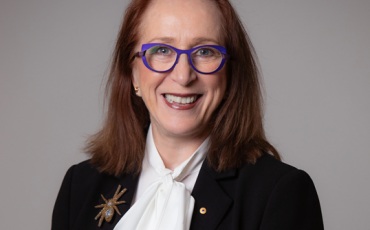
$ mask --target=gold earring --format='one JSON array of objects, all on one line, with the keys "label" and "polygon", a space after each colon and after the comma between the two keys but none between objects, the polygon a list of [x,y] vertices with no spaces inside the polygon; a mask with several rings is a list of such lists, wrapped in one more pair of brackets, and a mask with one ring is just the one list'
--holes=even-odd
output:
[{"label": "gold earring", "polygon": [[139,89],[139,87],[134,87],[135,93],[138,93]]}]

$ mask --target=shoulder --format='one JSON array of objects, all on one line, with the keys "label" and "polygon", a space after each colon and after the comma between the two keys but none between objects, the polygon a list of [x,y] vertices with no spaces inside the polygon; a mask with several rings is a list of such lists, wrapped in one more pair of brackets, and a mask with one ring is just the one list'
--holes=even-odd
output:
[{"label": "shoulder", "polygon": [[71,166],[68,170],[66,174],[66,176],[69,176],[75,180],[83,180],[85,181],[95,177],[100,174],[97,168],[90,164],[90,159],[88,160],[86,160],[79,163]]},{"label": "shoulder", "polygon": [[249,168],[253,170],[258,170],[265,171],[266,169],[270,169],[267,171],[287,172],[296,169],[296,168],[290,165],[278,160],[274,157],[271,155],[267,153],[263,153],[261,157],[259,158],[258,159],[255,164],[252,164],[248,163],[244,164],[242,168]]},{"label": "shoulder", "polygon": [[100,173],[97,168],[93,166],[90,164],[90,160],[86,160],[82,162],[71,166],[67,171],[65,175],[62,183],[62,187],[68,187],[69,189],[73,189],[76,184],[79,189],[88,186],[86,187],[91,186],[92,183],[101,177]]},{"label": "shoulder", "polygon": [[228,171],[218,172],[211,167],[207,167],[208,171],[212,176],[211,178],[216,179],[223,189],[232,197],[239,196],[243,199],[251,199],[254,201],[260,200],[266,202],[273,193],[277,191],[284,190],[300,189],[303,190],[307,188],[311,191],[316,191],[313,182],[308,174],[304,171],[275,159],[271,154],[264,153],[254,164],[250,163],[245,163],[239,168],[233,169]]},{"label": "shoulder", "polygon": [[58,197],[68,198],[68,200],[73,199],[73,197],[81,195],[92,188],[96,183],[102,179],[102,174],[98,170],[98,169],[90,164],[90,160],[86,160],[82,162],[71,166],[67,171],[62,182]]},{"label": "shoulder", "polygon": [[[237,183],[235,193],[235,200],[242,204],[245,204],[245,209],[255,214],[263,222],[259,222],[261,229],[323,229],[323,224],[321,210],[318,196],[313,182],[309,175],[304,171],[296,168],[280,161],[268,154],[264,154],[255,164],[244,164],[237,172]],[[248,208],[253,206],[253,210]]]},{"label": "shoulder", "polygon": [[265,154],[254,166],[244,166],[240,172],[240,176],[245,181],[249,174],[250,178],[254,178],[255,181],[250,185],[255,187],[254,193],[259,197],[264,197],[260,201],[263,206],[263,220],[261,223],[261,229],[275,229],[276,226],[281,226],[281,229],[323,229],[323,222],[319,199],[313,182],[309,175],[304,171],[279,161],[269,155]]},{"label": "shoulder", "polygon": [[103,172],[100,172],[98,168],[91,164],[90,159],[73,165],[68,169],[63,181],[63,184],[68,182],[68,186],[72,194],[76,195],[78,194],[82,196],[87,192],[98,187],[98,186],[112,183],[116,183],[121,178],[118,178],[113,175],[108,174]]},{"label": "shoulder", "polygon": [[[278,198],[276,199],[283,198],[287,200],[292,199],[305,199],[309,197],[313,199],[318,199],[315,187],[313,182],[309,175],[304,171],[275,159],[274,157],[268,154],[264,154],[261,158],[259,158],[255,164],[246,164],[237,170],[237,183],[240,190],[241,194],[245,193],[252,194],[261,198],[266,202],[271,199]],[[287,197],[286,194],[290,194]]]},{"label": "shoulder", "polygon": [[99,172],[97,168],[91,164],[89,159],[80,163],[71,166],[67,171],[65,175],[59,192],[58,197],[63,197],[63,199],[67,199],[75,206],[83,206],[83,200],[95,191],[99,191],[99,186],[106,186],[106,184],[115,184],[119,179],[111,175]]},{"label": "shoulder", "polygon": [[263,156],[258,159],[255,164],[246,163],[240,168],[238,170],[239,177],[242,179],[249,179],[254,178],[259,181],[268,180],[269,184],[274,182],[277,183],[281,179],[285,177],[298,177],[302,179],[310,179],[309,175],[305,172],[290,165],[280,161],[275,158],[269,154],[265,153],[264,152]]}]

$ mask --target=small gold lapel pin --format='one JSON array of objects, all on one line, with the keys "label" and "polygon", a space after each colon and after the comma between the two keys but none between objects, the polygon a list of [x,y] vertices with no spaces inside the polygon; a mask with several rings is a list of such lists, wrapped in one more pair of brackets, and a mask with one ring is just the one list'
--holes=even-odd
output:
[{"label": "small gold lapel pin", "polygon": [[127,203],[124,201],[117,201],[125,192],[127,190],[126,188],[119,192],[121,185],[119,185],[112,199],[109,199],[108,202],[102,194],[101,195],[101,196],[105,202],[105,204],[101,204],[94,207],[97,208],[102,208],[102,209],[95,218],[96,221],[100,216],[99,224],[98,225],[100,228],[103,221],[104,218],[107,222],[110,222],[114,214],[114,209],[120,216],[121,214],[117,208],[116,205],[122,204],[123,203]]}]

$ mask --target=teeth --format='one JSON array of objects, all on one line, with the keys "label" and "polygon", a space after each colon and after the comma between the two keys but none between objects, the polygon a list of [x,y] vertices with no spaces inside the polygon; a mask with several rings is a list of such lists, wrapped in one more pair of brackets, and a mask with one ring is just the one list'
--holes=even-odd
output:
[{"label": "teeth", "polygon": [[182,104],[190,104],[194,102],[195,100],[196,102],[197,96],[185,97],[180,97],[168,94],[165,94],[165,99],[169,102],[171,103],[174,102]]},{"label": "teeth", "polygon": [[177,102],[178,103],[182,102],[181,101],[181,97],[179,97],[173,96],[173,101]]}]

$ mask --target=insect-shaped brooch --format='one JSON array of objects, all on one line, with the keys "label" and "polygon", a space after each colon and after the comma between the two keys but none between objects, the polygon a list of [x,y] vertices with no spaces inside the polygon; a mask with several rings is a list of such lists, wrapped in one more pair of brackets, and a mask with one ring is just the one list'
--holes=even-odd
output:
[{"label": "insect-shaped brooch", "polygon": [[111,221],[114,214],[114,209],[120,216],[121,214],[117,208],[116,205],[122,204],[123,203],[127,203],[124,201],[117,201],[125,192],[127,190],[126,188],[119,192],[121,185],[119,185],[117,190],[114,195],[112,199],[109,199],[108,202],[102,194],[101,195],[101,196],[105,202],[105,204],[101,204],[94,207],[97,208],[103,208],[98,214],[95,218],[96,221],[100,216],[100,218],[98,226],[99,226],[100,228],[104,218],[107,222],[110,222]]}]

